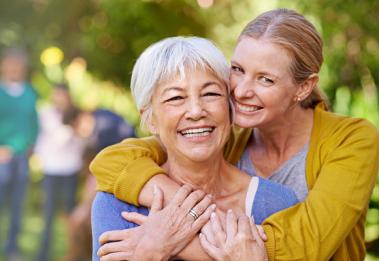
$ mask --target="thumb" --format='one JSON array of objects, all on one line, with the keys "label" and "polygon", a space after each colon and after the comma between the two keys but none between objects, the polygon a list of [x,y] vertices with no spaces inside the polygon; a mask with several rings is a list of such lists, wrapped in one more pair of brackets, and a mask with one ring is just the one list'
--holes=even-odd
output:
[{"label": "thumb", "polygon": [[155,213],[163,208],[163,193],[161,189],[156,185],[154,185],[153,192],[153,199],[149,215]]},{"label": "thumb", "polygon": [[146,222],[147,218],[147,216],[145,216],[136,212],[122,212],[121,214],[123,218],[130,222],[132,222],[138,225],[141,225]]}]

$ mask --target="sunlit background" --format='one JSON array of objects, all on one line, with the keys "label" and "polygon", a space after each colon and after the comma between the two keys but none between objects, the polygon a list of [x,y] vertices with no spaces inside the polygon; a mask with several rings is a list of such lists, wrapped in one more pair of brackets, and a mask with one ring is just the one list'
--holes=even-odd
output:
[{"label": "sunlit background", "polygon": [[[129,91],[129,85],[132,66],[142,50],[152,43],[164,37],[178,35],[195,35],[210,38],[230,57],[238,35],[246,23],[260,13],[276,7],[292,8],[302,13],[314,23],[324,39],[324,53],[325,61],[322,69],[320,86],[327,93],[334,111],[344,114],[366,118],[379,127],[378,85],[379,81],[379,1],[375,0],[356,1],[336,0],[282,1],[266,0],[113,0],[1,0],[0,5],[0,49],[12,46],[19,46],[27,49],[31,57],[30,78],[40,97],[38,107],[48,102],[53,83],[66,81],[76,104],[84,109],[106,108],[118,113],[138,128],[139,117]],[[39,243],[38,239],[43,226],[41,214],[41,193],[39,189],[42,177],[38,161],[32,157],[30,162],[32,171],[28,200],[25,205],[22,234],[20,242],[25,260],[30,260],[35,256]],[[371,243],[370,253],[366,260],[379,260],[379,178],[370,203],[366,228],[366,240]],[[67,245],[63,223],[58,222],[55,226],[55,235],[53,247],[55,261],[64,255]],[[147,135],[139,130],[137,135]]]}]

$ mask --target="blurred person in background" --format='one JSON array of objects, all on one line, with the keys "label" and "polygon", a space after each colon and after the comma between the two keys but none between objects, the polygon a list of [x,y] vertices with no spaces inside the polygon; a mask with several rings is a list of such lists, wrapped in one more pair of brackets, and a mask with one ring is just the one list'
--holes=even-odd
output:
[{"label": "blurred person in background", "polygon": [[44,214],[44,222],[45,226],[43,231],[38,259],[40,261],[49,260],[49,256],[52,238],[52,230],[54,218],[62,202],[66,221],[68,216],[74,208],[76,203],[76,195],[78,187],[78,175],[82,168],[82,157],[85,147],[86,139],[78,134],[73,127],[71,123],[79,112],[73,104],[68,88],[65,84],[58,84],[53,87],[51,98],[51,105],[41,109],[39,115],[41,130],[36,143],[35,152],[39,159],[42,165],[42,171],[44,175],[43,183],[44,197],[44,202],[43,206]]},{"label": "blurred person in background", "polygon": [[119,115],[111,111],[104,109],[99,109],[92,111],[81,111],[73,122],[74,127],[79,136],[87,139],[86,148],[83,157],[83,166],[82,173],[84,177],[84,183],[81,189],[81,197],[80,202],[75,208],[69,218],[69,224],[68,228],[69,238],[69,247],[64,260],[68,261],[87,260],[91,260],[92,239],[91,228],[91,208],[92,202],[96,194],[96,182],[94,176],[91,175],[88,166],[97,153],[106,147],[119,142],[126,138],[135,137],[135,131],[133,127]]},{"label": "blurred person in background", "polygon": [[7,241],[4,245],[3,239],[0,234],[0,245],[2,249],[5,245],[5,254],[8,260],[15,260],[19,259],[19,250],[17,239],[20,229],[22,213],[22,209],[29,176],[28,157],[37,137],[38,129],[38,123],[36,109],[36,104],[37,96],[32,86],[26,81],[28,62],[27,54],[23,50],[15,48],[11,48],[4,51],[0,64],[0,218],[5,212],[10,211],[10,225],[8,231]]}]

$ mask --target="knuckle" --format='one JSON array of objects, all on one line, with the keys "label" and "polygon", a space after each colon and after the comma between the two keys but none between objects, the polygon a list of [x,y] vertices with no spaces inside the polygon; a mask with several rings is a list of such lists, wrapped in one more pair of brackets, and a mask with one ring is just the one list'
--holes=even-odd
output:
[{"label": "knuckle", "polygon": [[192,190],[190,186],[186,184],[184,185],[179,189],[182,190],[184,192],[191,192]]},{"label": "knuckle", "polygon": [[197,191],[192,192],[190,196],[191,198],[192,199],[197,200],[201,199],[204,195],[205,194],[204,192],[200,190],[195,190]]}]

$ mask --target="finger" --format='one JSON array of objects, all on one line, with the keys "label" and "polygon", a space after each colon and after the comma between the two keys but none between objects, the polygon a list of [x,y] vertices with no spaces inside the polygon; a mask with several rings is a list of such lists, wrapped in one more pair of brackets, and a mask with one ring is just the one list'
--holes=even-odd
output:
[{"label": "finger", "polygon": [[213,204],[209,206],[208,206],[206,210],[201,214],[197,220],[196,219],[192,225],[192,227],[195,231],[199,231],[210,219],[211,214],[215,211],[217,205]]},{"label": "finger", "polygon": [[[268,239],[266,234],[262,226],[260,225],[256,225],[256,227],[258,231],[260,237],[263,241],[267,241],[267,239]],[[254,223],[254,218],[252,222]]]},{"label": "finger", "polygon": [[221,260],[222,258],[220,254],[221,253],[220,249],[219,249],[208,241],[206,237],[206,236],[201,233],[199,235],[200,243],[202,247],[209,256],[216,260]]},{"label": "finger", "polygon": [[130,222],[132,222],[138,225],[141,225],[146,222],[146,221],[148,217],[139,213],[135,212],[122,212],[121,214],[123,218]]},{"label": "finger", "polygon": [[[181,208],[185,214],[191,211],[196,213],[197,217],[196,218],[189,214],[188,213],[188,217],[192,220],[190,221],[195,221],[205,213],[203,212],[205,212],[212,202],[212,196],[209,194],[204,197],[194,206],[188,210],[187,209],[191,206],[193,202],[187,202],[187,200],[198,200],[194,197],[201,197],[202,196],[204,192],[200,191],[195,191],[190,194],[183,203],[181,207]],[[204,217],[201,219],[204,224],[209,218],[211,213],[211,211],[208,216],[206,218]],[[193,196],[193,199],[188,199],[192,196]],[[197,193],[198,195],[191,195],[194,194]]]},{"label": "finger", "polygon": [[106,243],[109,242],[115,241],[119,241],[127,237],[128,237],[129,233],[131,233],[133,229],[127,229],[129,230],[124,229],[126,230],[116,230],[104,232],[104,233],[100,235],[99,240],[99,242],[101,245]]},{"label": "finger", "polygon": [[237,233],[237,219],[234,213],[230,208],[227,212],[226,221],[226,235],[228,239],[233,239]]},{"label": "finger", "polygon": [[238,233],[243,235],[247,237],[248,238],[252,238],[252,234],[249,217],[248,217],[245,215],[240,215],[238,219]]},{"label": "finger", "polygon": [[161,189],[158,186],[154,185],[153,199],[149,215],[150,215],[162,209],[163,207],[163,193]]},{"label": "finger", "polygon": [[214,236],[215,234],[215,239],[217,243],[219,246],[224,244],[226,237],[225,233],[221,225],[218,215],[214,212],[212,212],[210,220],[211,220],[211,226]]},{"label": "finger", "polygon": [[189,185],[183,185],[175,194],[172,200],[170,201],[169,205],[175,205],[180,206],[186,197],[191,193],[192,189]]},{"label": "finger", "polygon": [[207,239],[211,244],[216,245],[216,243],[215,236],[211,227],[211,224],[209,220],[203,227],[202,226],[201,232]]},{"label": "finger", "polygon": [[252,217],[249,221],[250,227],[251,232],[253,237],[258,244],[259,245],[263,245],[264,243],[259,234],[259,232],[256,225],[255,224],[254,220]]},{"label": "finger", "polygon": [[[113,242],[107,243],[102,246],[98,249],[97,254],[99,257],[104,256],[111,253],[123,251],[123,252],[127,252],[127,247],[125,243],[126,242],[118,241],[117,242]],[[132,254],[132,250],[130,253]]]},{"label": "finger", "polygon": [[[204,192],[200,190],[197,190],[191,193],[185,198],[180,207],[185,213],[187,213],[192,209],[193,209],[196,204],[201,201],[203,200],[206,195],[205,192]],[[201,214],[199,212],[195,212],[199,215]],[[210,200],[210,198],[206,199],[209,200]],[[209,202],[208,206],[210,204]],[[204,212],[204,209],[203,210]]]},{"label": "finger", "polygon": [[100,260],[101,261],[113,261],[126,260],[130,260],[132,257],[132,255],[128,253],[121,252],[117,252],[115,253],[111,253],[107,255],[101,257]]}]

